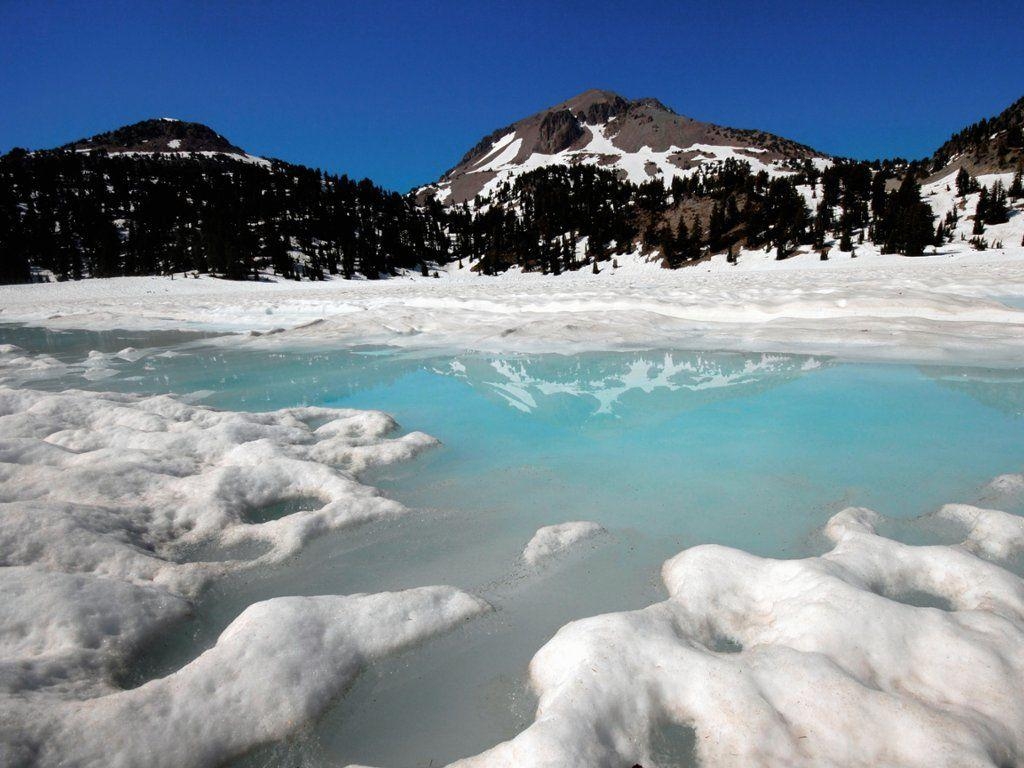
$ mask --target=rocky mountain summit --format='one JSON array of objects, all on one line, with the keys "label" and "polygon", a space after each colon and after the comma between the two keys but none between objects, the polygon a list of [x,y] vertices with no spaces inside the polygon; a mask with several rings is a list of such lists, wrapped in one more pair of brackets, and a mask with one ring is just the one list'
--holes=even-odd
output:
[{"label": "rocky mountain summit", "polygon": [[458,204],[490,192],[500,183],[537,168],[552,165],[590,164],[613,170],[635,184],[658,178],[668,185],[675,176],[684,177],[702,165],[732,158],[747,160],[757,170],[775,172],[794,161],[826,157],[807,146],[763,131],[729,128],[680,115],[653,97],[630,100],[608,90],[590,90],[487,135],[436,183],[420,189],[420,197],[432,195],[445,204]]},{"label": "rocky mountain summit", "polygon": [[159,118],[146,120],[64,145],[58,149],[88,152],[103,151],[110,153],[133,152],[141,153],[164,152],[195,152],[245,155],[244,151],[206,125],[169,118]]}]

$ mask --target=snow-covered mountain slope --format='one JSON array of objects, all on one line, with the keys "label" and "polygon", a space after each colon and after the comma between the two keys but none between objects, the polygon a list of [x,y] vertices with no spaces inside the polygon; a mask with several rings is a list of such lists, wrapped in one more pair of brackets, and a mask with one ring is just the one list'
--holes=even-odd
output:
[{"label": "snow-covered mountain slope", "polygon": [[660,178],[668,187],[674,177],[686,177],[703,165],[733,158],[748,161],[755,172],[784,173],[794,161],[814,160],[827,161],[827,157],[805,145],[761,131],[735,129],[702,122],[678,114],[655,99],[647,98],[630,101],[610,91],[591,90],[490,134],[469,151],[458,164],[435,183],[419,189],[420,196],[432,195],[445,204],[458,204],[495,191],[499,185],[529,171],[551,165],[591,164],[617,171],[634,184]]}]

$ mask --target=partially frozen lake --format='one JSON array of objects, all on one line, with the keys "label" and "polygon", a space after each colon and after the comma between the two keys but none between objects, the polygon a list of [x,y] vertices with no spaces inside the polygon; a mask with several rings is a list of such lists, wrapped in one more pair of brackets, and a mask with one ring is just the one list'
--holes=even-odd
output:
[{"label": "partially frozen lake", "polygon": [[[321,716],[289,737],[241,758],[241,764],[435,766],[481,752],[529,726],[537,703],[525,676],[532,655],[566,623],[598,614],[642,608],[667,597],[658,572],[665,560],[696,544],[721,544],[765,557],[793,558],[827,551],[820,529],[846,507],[868,507],[894,521],[910,520],[954,501],[986,506],[992,478],[1024,467],[1024,370],[838,362],[826,357],[656,350],[565,355],[414,351],[387,348],[261,347],[170,333],[51,331],[2,325],[0,343],[17,345],[29,357],[46,355],[63,365],[3,368],[6,386],[176,395],[186,401],[232,411],[265,411],[302,406],[383,410],[396,418],[402,431],[420,430],[442,442],[410,460],[366,470],[360,478],[414,511],[410,515],[327,532],[282,561],[220,578],[198,596],[193,615],[148,642],[121,672],[120,685],[131,688],[174,672],[214,645],[221,632],[251,603],[285,595],[341,595],[447,584],[481,597],[497,610],[371,666]],[[537,566],[523,563],[522,549],[540,527],[570,521],[593,521],[606,529]],[[693,735],[664,728],[647,759],[678,765],[693,760]],[[320,505],[319,500],[298,498],[252,512],[254,523]],[[219,553],[213,547],[182,554],[199,559],[255,556],[259,551]],[[914,542],[934,535],[890,521],[891,534]]]}]

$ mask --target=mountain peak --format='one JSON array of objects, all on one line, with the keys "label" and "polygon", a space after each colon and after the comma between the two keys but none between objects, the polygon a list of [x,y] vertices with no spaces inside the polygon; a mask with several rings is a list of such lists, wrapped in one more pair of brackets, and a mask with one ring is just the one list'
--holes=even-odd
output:
[{"label": "mountain peak", "polygon": [[244,154],[243,150],[232,144],[225,138],[206,125],[164,117],[144,120],[133,124],[64,145],[59,149],[79,151],[134,152],[214,152]]},{"label": "mountain peak", "polygon": [[616,112],[625,108],[629,102],[622,96],[612,91],[596,89],[590,89],[551,108],[546,111],[568,110],[574,114],[582,115],[596,109]]},{"label": "mountain peak", "polygon": [[489,134],[463,156],[462,160],[435,184],[422,189],[447,204],[458,204],[490,192],[524,172],[549,165],[591,164],[612,170],[638,184],[657,178],[668,186],[674,177],[691,175],[699,166],[731,159],[747,160],[754,169],[783,174],[787,162],[824,156],[804,145],[764,132],[730,128],[702,122],[680,115],[653,97],[630,100],[610,90],[591,89]]},{"label": "mountain peak", "polygon": [[647,108],[671,114],[677,114],[656,98],[648,97],[630,100],[613,91],[600,89],[590,89],[550,109],[549,111],[565,109],[581,117],[605,117],[599,122],[605,122],[608,116],[613,116],[631,109]]}]

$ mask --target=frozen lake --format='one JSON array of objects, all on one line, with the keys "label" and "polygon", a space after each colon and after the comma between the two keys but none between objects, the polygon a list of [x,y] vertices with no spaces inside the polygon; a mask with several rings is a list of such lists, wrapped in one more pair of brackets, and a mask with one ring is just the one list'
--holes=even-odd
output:
[{"label": "frozen lake", "polygon": [[[819,530],[836,511],[864,505],[890,518],[911,519],[951,502],[983,503],[987,482],[1024,466],[1024,370],[840,363],[824,357],[659,350],[568,355],[455,353],[374,348],[263,348],[170,333],[51,331],[0,325],[0,341],[68,363],[66,368],[9,383],[41,389],[77,388],[150,394],[170,393],[222,410],[263,411],[301,405],[383,410],[398,419],[401,431],[420,430],[442,441],[416,459],[365,473],[362,479],[415,511],[413,515],[326,534],[279,564],[223,578],[201,595],[193,617],[151,643],[124,673],[122,684],[130,687],[175,671],[213,645],[224,628],[250,603],[281,595],[350,594],[447,583],[483,597],[498,610],[448,634],[374,665],[325,713],[288,740],[258,749],[239,764],[434,766],[477,753],[516,734],[532,722],[536,701],[525,680],[530,657],[562,626],[575,619],[645,606],[666,597],[658,572],[665,559],[695,544],[723,544],[763,556],[790,558],[824,552]],[[577,520],[596,521],[608,531],[541,567],[526,566],[519,554],[541,526]],[[687,763],[692,747],[690,736],[667,733],[660,743],[666,764]],[[299,500],[262,511],[265,520],[304,507]],[[217,558],[221,553],[197,550],[195,558]]]}]

